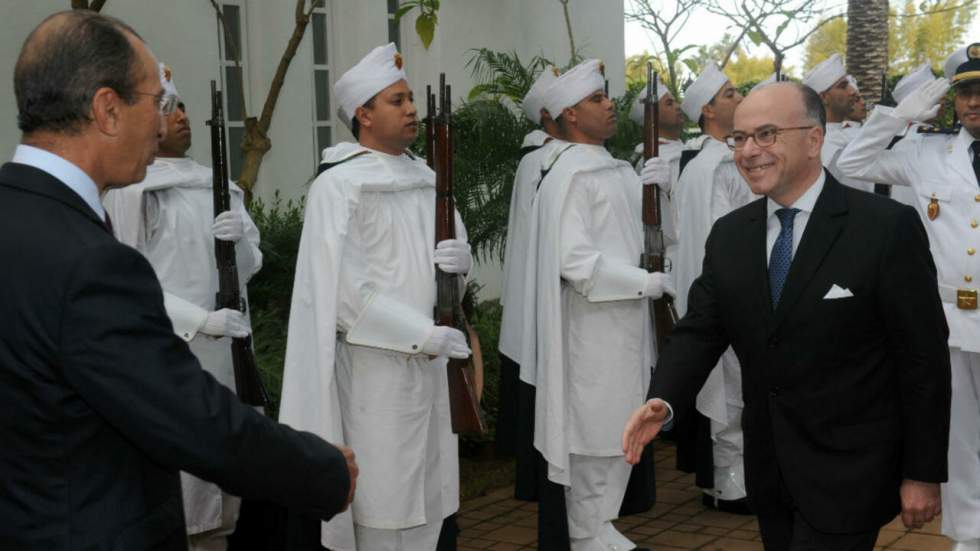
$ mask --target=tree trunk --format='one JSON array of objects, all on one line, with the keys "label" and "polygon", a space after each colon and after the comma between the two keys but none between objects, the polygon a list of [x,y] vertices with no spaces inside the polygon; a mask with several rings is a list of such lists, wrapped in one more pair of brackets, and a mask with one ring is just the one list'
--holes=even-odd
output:
[{"label": "tree trunk", "polygon": [[848,0],[847,21],[848,19],[846,63],[848,72],[857,80],[862,95],[869,106],[880,102],[882,79],[888,65],[888,0]]}]

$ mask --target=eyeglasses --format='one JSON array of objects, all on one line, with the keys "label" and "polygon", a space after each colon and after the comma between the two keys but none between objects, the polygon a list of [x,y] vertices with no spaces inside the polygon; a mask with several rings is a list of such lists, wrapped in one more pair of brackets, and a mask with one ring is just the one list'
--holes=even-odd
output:
[{"label": "eyeglasses", "polygon": [[764,127],[753,133],[735,132],[725,138],[726,143],[731,150],[740,150],[744,148],[750,138],[754,139],[756,145],[763,148],[772,146],[776,141],[777,136],[782,133],[793,130],[802,130],[814,128],[813,124],[808,126],[803,126],[782,128],[776,127]]},{"label": "eyeglasses", "polygon": [[177,98],[171,95],[166,95],[162,92],[158,94],[153,94],[144,92],[134,91],[134,94],[152,97],[156,101],[158,110],[161,115],[166,116],[172,114],[176,109],[178,102]]}]

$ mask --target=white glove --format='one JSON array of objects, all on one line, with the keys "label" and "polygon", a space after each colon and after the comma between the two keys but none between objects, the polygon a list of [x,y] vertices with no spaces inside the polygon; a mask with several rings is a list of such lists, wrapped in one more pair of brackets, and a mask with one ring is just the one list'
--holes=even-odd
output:
[{"label": "white glove", "polygon": [[456,239],[451,239],[439,242],[436,247],[434,255],[434,261],[443,272],[454,274],[464,274],[468,273],[472,265],[472,258],[469,244],[464,241]]},{"label": "white glove", "polygon": [[661,157],[652,157],[645,162],[640,174],[640,179],[643,185],[657,184],[660,188],[666,192],[670,190],[671,180],[671,170],[670,161]]},{"label": "white glove", "polygon": [[227,308],[208,313],[199,330],[202,333],[215,337],[225,337],[242,338],[247,336],[252,332],[248,321],[243,313],[237,310]]},{"label": "white glove", "polygon": [[668,275],[662,272],[654,272],[649,274],[644,291],[644,296],[656,299],[662,298],[665,294],[675,298],[676,292]]},{"label": "white glove", "polygon": [[440,326],[435,326],[429,338],[422,347],[421,352],[431,356],[448,356],[449,358],[462,359],[468,358],[471,354],[466,337],[462,332],[452,327]]},{"label": "white glove", "polygon": [[221,213],[214,220],[212,227],[213,236],[217,239],[225,241],[237,242],[244,236],[244,223],[241,215],[237,212],[229,210]]},{"label": "white glove", "polygon": [[938,78],[921,86],[900,102],[894,109],[892,113],[894,117],[908,121],[914,121],[925,122],[936,117],[940,106],[940,102],[950,87],[948,79]]}]

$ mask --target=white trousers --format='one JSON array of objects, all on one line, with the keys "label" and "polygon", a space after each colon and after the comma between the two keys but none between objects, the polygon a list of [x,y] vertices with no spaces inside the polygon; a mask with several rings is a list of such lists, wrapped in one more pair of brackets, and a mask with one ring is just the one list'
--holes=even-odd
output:
[{"label": "white trousers", "polygon": [[744,447],[741,420],[743,407],[737,405],[727,404],[729,423],[723,424],[711,419],[711,431],[713,443],[714,485],[713,491],[707,493],[719,499],[726,500],[736,500],[746,497],[744,469]]},{"label": "white trousers", "polygon": [[227,537],[234,532],[240,508],[240,498],[222,492],[221,496],[222,504],[222,521],[220,527],[188,536],[189,551],[225,551],[228,545]]},{"label": "white trousers", "polygon": [[565,488],[566,504],[571,551],[620,551],[632,549],[636,546],[616,530],[610,521],[617,518],[632,468],[622,456],[608,457],[596,457],[571,454],[569,464],[570,486]]},{"label": "white trousers", "polygon": [[949,348],[952,372],[952,392],[950,438],[948,451],[949,481],[942,485],[942,533],[957,541],[966,541],[980,538],[980,353],[965,352],[956,348]]}]

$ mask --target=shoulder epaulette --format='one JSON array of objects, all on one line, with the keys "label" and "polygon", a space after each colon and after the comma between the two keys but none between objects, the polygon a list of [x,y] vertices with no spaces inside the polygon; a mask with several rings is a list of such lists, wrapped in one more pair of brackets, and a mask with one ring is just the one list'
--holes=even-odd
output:
[{"label": "shoulder epaulette", "polygon": [[959,127],[955,126],[951,128],[946,128],[934,126],[921,126],[917,128],[917,133],[921,134],[930,135],[948,135],[957,134],[959,131]]},{"label": "shoulder epaulette", "polygon": [[366,150],[362,150],[347,157],[338,161],[329,163],[325,162],[321,163],[318,168],[317,175],[318,176],[324,172],[349,161],[355,158],[370,152]]}]

